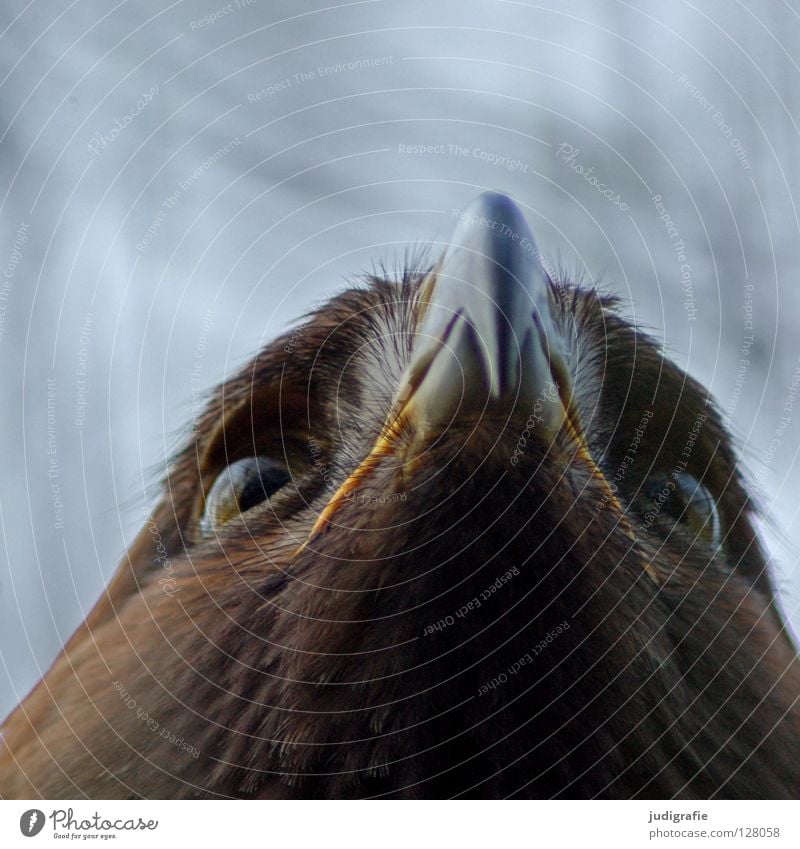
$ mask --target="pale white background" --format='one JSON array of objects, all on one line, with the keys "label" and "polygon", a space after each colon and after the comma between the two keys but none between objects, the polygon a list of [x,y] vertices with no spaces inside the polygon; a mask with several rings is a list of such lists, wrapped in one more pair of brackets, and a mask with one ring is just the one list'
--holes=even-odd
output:
[{"label": "pale white background", "polygon": [[[204,392],[269,338],[372,262],[449,234],[456,210],[485,188],[509,193],[525,206],[543,251],[625,297],[636,320],[652,328],[683,366],[713,389],[741,444],[744,463],[760,485],[783,603],[797,627],[800,595],[797,451],[800,444],[800,405],[782,426],[780,420],[800,358],[797,123],[800,118],[800,8],[792,2],[552,0],[542,2],[373,0],[328,6],[321,2],[242,2],[203,27],[199,19],[226,6],[221,2],[5,0],[0,17],[0,330],[3,470],[0,483],[0,715],[27,691],[92,604],[156,497],[158,476]],[[650,199],[660,193],[685,244],[696,320],[690,322],[672,243]],[[577,160],[625,200],[627,212],[610,203],[555,154],[563,142],[581,150]],[[744,337],[746,285],[753,285],[751,365],[736,384]],[[468,156],[402,154],[400,144],[469,147]],[[236,139],[240,140],[175,197],[181,181]],[[472,155],[476,149],[521,162],[513,172]],[[282,84],[260,100],[247,96]],[[372,59],[368,70],[346,65]],[[25,245],[15,234],[27,224]]]},{"label": "pale white background", "polygon": [[[68,834],[82,837],[99,833],[63,829],[69,806],[76,821],[97,815],[112,822],[129,819],[158,820],[155,830],[117,833],[124,845],[159,849],[179,845],[215,849],[221,844],[246,845],[265,828],[265,805],[269,806],[269,841],[304,848],[324,845],[333,849],[361,849],[375,846],[375,833],[381,833],[380,845],[386,849],[406,849],[421,842],[480,849],[488,845],[525,846],[539,844],[573,847],[590,845],[599,849],[640,849],[649,843],[682,848],[711,844],[717,849],[733,849],[743,845],[741,837],[720,837],[718,832],[759,827],[780,830],[778,838],[745,839],[748,846],[796,847],[800,833],[792,803],[761,800],[707,801],[697,804],[629,800],[624,803],[597,799],[589,800],[533,800],[511,806],[502,800],[463,801],[399,800],[351,801],[346,805],[308,800],[281,800],[248,804],[235,800],[216,800],[214,806],[202,801],[153,800],[39,803],[47,821],[38,839],[50,842],[55,831],[63,839]],[[19,802],[0,801],[0,826],[6,847],[31,847],[31,838],[20,833],[19,822],[23,807]],[[651,837],[651,832],[700,831],[715,832],[714,839]],[[679,823],[649,819],[667,813],[699,816]],[[53,828],[53,813],[61,825]]]}]

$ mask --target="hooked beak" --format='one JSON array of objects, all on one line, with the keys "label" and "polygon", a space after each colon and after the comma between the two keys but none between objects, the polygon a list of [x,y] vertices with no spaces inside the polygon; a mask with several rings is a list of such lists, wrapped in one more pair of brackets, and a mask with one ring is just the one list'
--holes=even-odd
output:
[{"label": "hooked beak", "polygon": [[424,438],[469,413],[480,413],[490,407],[522,405],[528,409],[539,399],[541,425],[552,437],[564,421],[571,391],[559,336],[554,326],[549,299],[549,287],[532,233],[520,209],[508,197],[485,192],[466,208],[439,265],[423,286],[418,327],[411,360],[397,393],[394,414],[407,417]]},{"label": "hooked beak", "polygon": [[383,457],[394,453],[398,435],[408,428],[414,432],[414,441],[425,443],[467,415],[479,415],[490,409],[537,411],[538,437],[551,440],[562,427],[567,428],[576,446],[576,453],[607,490],[608,501],[629,537],[634,539],[622,508],[590,454],[572,399],[572,383],[563,349],[563,342],[553,320],[550,287],[531,231],[520,209],[507,196],[484,192],[467,207],[439,264],[422,285],[417,328],[410,362],[402,378],[384,429],[369,455],[339,489],[317,519],[304,549],[331,521],[334,514]]}]

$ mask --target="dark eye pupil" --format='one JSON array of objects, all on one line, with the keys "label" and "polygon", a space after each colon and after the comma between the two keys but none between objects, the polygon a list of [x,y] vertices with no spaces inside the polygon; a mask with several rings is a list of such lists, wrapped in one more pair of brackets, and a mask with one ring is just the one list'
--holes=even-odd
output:
[{"label": "dark eye pupil", "polygon": [[647,517],[654,521],[669,518],[684,525],[693,533],[718,549],[722,544],[720,517],[717,504],[708,488],[686,471],[667,477],[657,477],[649,481],[644,488],[644,493],[649,500]]},{"label": "dark eye pupil", "polygon": [[270,460],[262,458],[254,458],[253,465],[248,471],[248,475],[241,487],[238,494],[239,509],[244,512],[264,501],[278,491],[289,482],[290,477],[286,468]]},{"label": "dark eye pupil", "polygon": [[206,497],[204,510],[199,523],[200,532],[203,536],[210,537],[226,524],[269,498],[285,486],[291,479],[290,473],[284,465],[264,457],[249,457],[233,462],[218,475]]},{"label": "dark eye pupil", "polygon": [[664,513],[677,520],[683,516],[687,503],[682,491],[675,483],[668,478],[657,478],[650,481],[645,488],[645,493],[652,502],[658,505]]}]

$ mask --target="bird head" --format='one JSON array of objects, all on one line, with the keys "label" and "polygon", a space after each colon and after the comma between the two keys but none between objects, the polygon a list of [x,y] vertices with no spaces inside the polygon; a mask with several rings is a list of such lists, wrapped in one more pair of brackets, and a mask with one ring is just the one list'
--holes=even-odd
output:
[{"label": "bird head", "polygon": [[522,211],[505,196],[485,193],[466,209],[441,256],[397,280],[375,275],[342,293],[273,343],[218,389],[167,476],[164,496],[103,597],[38,689],[5,725],[6,745],[18,764],[29,765],[11,792],[238,796],[632,796],[793,795],[797,742],[798,664],[775,600],[749,497],[729,437],[706,389],[671,363],[653,340],[597,290],[559,280],[540,254]]}]

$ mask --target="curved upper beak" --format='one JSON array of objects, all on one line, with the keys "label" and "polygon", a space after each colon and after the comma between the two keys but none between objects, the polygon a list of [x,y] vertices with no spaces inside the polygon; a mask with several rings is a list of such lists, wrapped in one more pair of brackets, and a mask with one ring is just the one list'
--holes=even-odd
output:
[{"label": "curved upper beak", "polygon": [[[607,504],[617,514],[625,534],[635,540],[621,506],[592,457],[573,403],[572,382],[564,353],[563,340],[555,324],[551,304],[551,290],[532,233],[520,209],[507,196],[485,192],[465,209],[441,260],[423,283],[411,359],[403,375],[384,429],[367,457],[342,485],[319,516],[303,549],[327,525],[348,496],[384,457],[395,453],[398,435],[411,425],[415,443],[444,432],[453,421],[491,409],[510,413],[515,409],[535,416],[533,428],[540,438],[551,439],[563,425],[572,437],[576,452],[607,492]],[[655,581],[651,567],[643,567]]]},{"label": "curved upper beak", "polygon": [[396,396],[394,415],[407,417],[423,435],[446,428],[449,423],[469,412],[479,413],[491,406],[515,407],[521,403],[529,411],[537,401],[538,423],[552,434],[563,423],[570,393],[561,340],[552,320],[549,286],[531,230],[520,209],[505,195],[485,192],[465,209],[441,260],[422,288],[419,320],[411,359]]},{"label": "curved upper beak", "polygon": [[575,434],[574,420],[570,414],[571,384],[551,311],[549,286],[532,233],[521,211],[507,196],[484,192],[467,207],[438,265],[423,283],[411,359],[400,382],[383,432],[362,464],[345,481],[317,519],[308,541],[314,538],[329,522],[351,493],[382,458],[395,452],[398,434],[410,423],[417,442],[437,434],[466,414],[480,414],[489,408],[518,409],[535,414],[540,435],[552,437],[565,421]]}]

